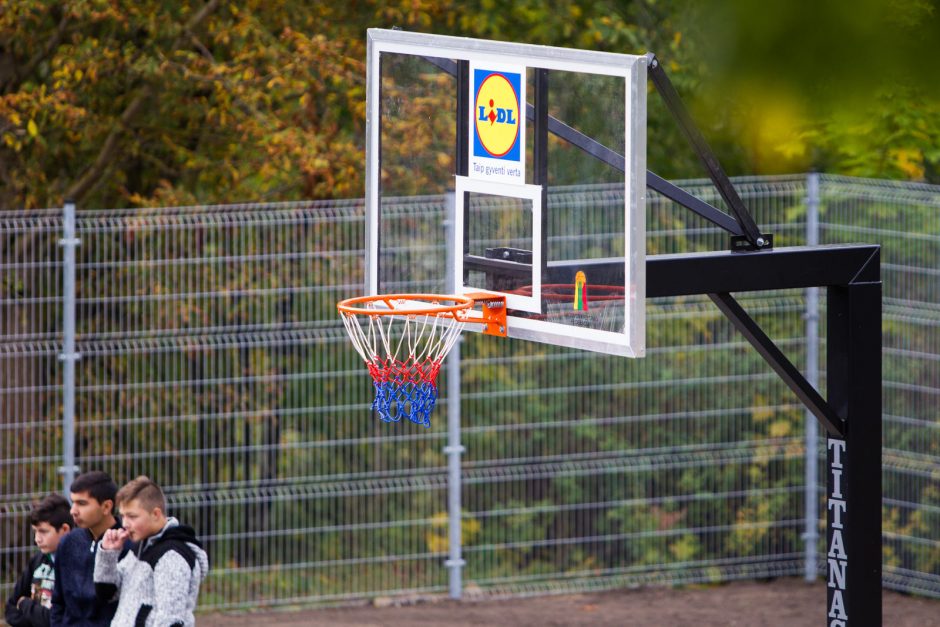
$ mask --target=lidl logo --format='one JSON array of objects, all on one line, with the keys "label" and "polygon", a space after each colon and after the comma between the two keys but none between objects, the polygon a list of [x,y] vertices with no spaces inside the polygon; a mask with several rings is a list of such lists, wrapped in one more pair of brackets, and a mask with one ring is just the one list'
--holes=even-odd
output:
[{"label": "lidl logo", "polygon": [[521,109],[521,73],[499,72],[483,69],[474,69],[474,109],[473,156],[513,161],[520,161],[520,116],[524,114]]}]

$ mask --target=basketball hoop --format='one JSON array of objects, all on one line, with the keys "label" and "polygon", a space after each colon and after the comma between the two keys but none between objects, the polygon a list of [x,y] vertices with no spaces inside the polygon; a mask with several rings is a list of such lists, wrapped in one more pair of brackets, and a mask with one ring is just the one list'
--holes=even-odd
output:
[{"label": "basketball hoop", "polygon": [[[375,397],[372,407],[384,422],[400,422],[404,416],[414,423],[430,428],[430,414],[437,400],[437,376],[444,359],[456,342],[466,323],[485,324],[484,333],[506,336],[506,318],[505,297],[488,294],[471,294],[464,296],[428,294],[387,294],[346,299],[336,305],[354,347],[365,362],[374,381]],[[473,310],[475,302],[482,302],[482,311]]]}]

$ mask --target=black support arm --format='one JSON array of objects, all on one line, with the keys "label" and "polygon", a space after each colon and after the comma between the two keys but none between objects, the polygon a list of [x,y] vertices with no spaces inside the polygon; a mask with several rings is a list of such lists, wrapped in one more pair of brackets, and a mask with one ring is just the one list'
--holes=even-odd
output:
[{"label": "black support arm", "polygon": [[749,342],[821,423],[828,433],[845,437],[845,422],[821,396],[730,294],[726,293],[707,294],[721,311],[745,337]]},{"label": "black support arm", "polygon": [[674,87],[654,54],[647,54],[649,76],[664,102],[693,148],[720,194],[731,209],[746,238],[755,249],[761,249],[769,245],[769,238],[763,235],[726,174],[723,170],[716,156],[692,120]]},{"label": "black support arm", "polygon": [[[648,170],[645,183],[650,188],[735,236],[742,236],[746,234],[735,218]],[[547,119],[548,132],[576,147],[597,160],[621,172],[625,171],[625,160],[624,156],[554,117],[549,115]],[[431,57],[423,57],[431,64],[449,74],[457,76],[458,64],[450,60]],[[536,118],[536,109],[532,104],[526,103],[526,119],[534,122]],[[458,118],[458,137],[463,137],[466,133],[466,122]]]}]

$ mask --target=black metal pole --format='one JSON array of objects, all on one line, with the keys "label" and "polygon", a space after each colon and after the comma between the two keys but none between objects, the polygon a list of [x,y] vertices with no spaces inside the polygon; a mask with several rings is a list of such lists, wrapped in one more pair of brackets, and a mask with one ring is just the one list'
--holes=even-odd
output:
[{"label": "black metal pole", "polygon": [[[469,118],[470,104],[470,74],[468,61],[461,61],[457,63],[456,74],[457,100],[456,105],[455,174],[459,176],[467,176],[469,171],[469,142],[470,122]],[[469,250],[469,194],[465,194],[463,199],[464,207],[463,234],[463,250]],[[467,282],[469,278],[469,268],[465,267],[463,281]]]},{"label": "black metal pole", "polygon": [[461,61],[457,63],[455,76],[457,97],[456,102],[456,122],[455,157],[456,175],[461,176],[467,176],[469,168],[469,154],[468,150],[469,134],[470,89],[469,80],[469,62]]},{"label": "black metal pole", "polygon": [[[535,68],[534,84],[535,90],[534,107],[533,174],[533,183],[542,186],[541,193],[541,248],[542,252],[540,274],[547,277],[548,263],[548,223],[548,151],[549,119],[548,110],[549,88],[549,71],[541,68]],[[521,141],[525,141],[524,136]]]},{"label": "black metal pole", "polygon": [[826,535],[827,587],[826,623],[831,627],[882,624],[881,485],[882,418],[881,387],[881,282],[868,282],[828,288],[827,378],[829,403],[846,422],[845,438],[829,433],[827,439],[828,476],[827,481],[827,531]]}]

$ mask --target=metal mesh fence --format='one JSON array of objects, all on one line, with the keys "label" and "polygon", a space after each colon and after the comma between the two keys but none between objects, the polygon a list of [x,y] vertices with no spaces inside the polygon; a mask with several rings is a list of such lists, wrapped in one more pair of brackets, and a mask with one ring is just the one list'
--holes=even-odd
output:
[{"label": "metal mesh fence", "polygon": [[940,419],[937,408],[940,397],[940,188],[933,186],[824,176],[825,203],[820,242],[827,243],[870,241],[882,244],[883,314],[883,529],[884,581],[888,587],[940,597]]},{"label": "metal mesh fence", "polygon": [[57,359],[62,343],[61,323],[62,317],[61,299],[62,271],[57,241],[62,235],[60,212],[0,212],[0,496],[0,591],[5,602],[14,582],[34,549],[28,523],[29,504],[44,493],[58,488],[57,467],[62,464],[60,400],[62,393],[60,368]]},{"label": "metal mesh fence", "polygon": [[[166,487],[173,514],[194,525],[207,546],[213,568],[201,595],[201,607],[218,609],[345,601],[380,595],[441,593],[447,591],[447,475],[445,419],[432,420],[431,429],[391,428],[371,416],[372,385],[335,314],[335,301],[362,292],[364,215],[361,201],[79,212],[77,262],[76,462],[82,470],[106,469],[119,483],[145,473]],[[447,398],[445,373],[436,416],[459,401],[462,417],[464,581],[467,587],[509,594],[801,574],[804,570],[806,414],[795,398],[704,296],[648,302],[648,358],[631,360],[469,334],[462,343],[460,398]],[[881,242],[885,288],[885,584],[940,597],[940,492],[940,423],[936,415],[939,309],[937,188],[823,176],[820,190],[820,242]],[[60,212],[0,212],[0,591],[5,597],[32,550],[26,514],[32,501],[62,487],[61,351],[63,310]],[[806,242],[806,182],[795,177],[736,179],[739,193],[779,247]],[[690,213],[653,194],[647,215],[649,254],[723,249],[727,236]],[[799,290],[742,295],[741,302],[796,365],[806,364],[805,297]],[[387,212],[383,228],[403,241],[401,255],[444,261],[444,250],[422,249],[418,234],[444,218],[443,197],[404,198]],[[550,202],[617,202],[611,189],[596,187],[558,190]],[[679,183],[711,203],[721,202],[702,180]],[[401,290],[432,291],[418,276]],[[822,499],[822,485],[808,488]]]}]

